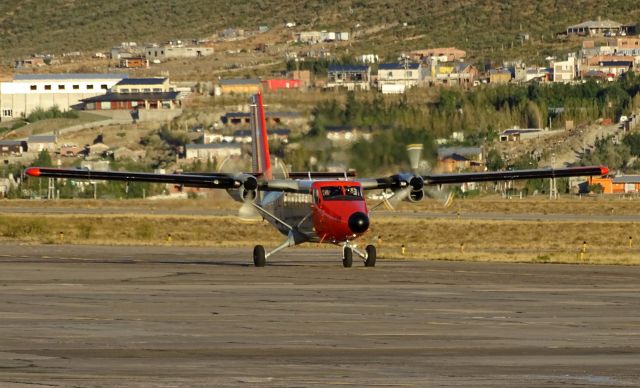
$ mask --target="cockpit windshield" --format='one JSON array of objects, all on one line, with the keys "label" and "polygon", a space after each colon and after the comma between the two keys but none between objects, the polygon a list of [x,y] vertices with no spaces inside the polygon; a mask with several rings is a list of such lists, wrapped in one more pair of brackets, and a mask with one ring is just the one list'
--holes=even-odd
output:
[{"label": "cockpit windshield", "polygon": [[325,186],[320,189],[324,200],[362,200],[361,188],[357,186]]}]

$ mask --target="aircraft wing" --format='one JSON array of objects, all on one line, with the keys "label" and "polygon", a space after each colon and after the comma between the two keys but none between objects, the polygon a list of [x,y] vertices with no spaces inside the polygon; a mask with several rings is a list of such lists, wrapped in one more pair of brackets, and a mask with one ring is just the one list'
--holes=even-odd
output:
[{"label": "aircraft wing", "polygon": [[35,167],[27,168],[25,172],[28,176],[39,177],[63,178],[85,180],[108,180],[138,182],[163,183],[181,185],[190,187],[213,188],[219,189],[238,188],[249,178],[255,182],[255,177],[248,175],[245,177],[222,173],[197,175],[198,174],[163,174],[136,172],[95,171],[79,169],[66,169]]},{"label": "aircraft wing", "polygon": [[470,182],[502,181],[507,180],[516,180],[542,178],[557,178],[577,176],[602,176],[608,174],[608,168],[601,166],[586,166],[582,167],[575,167],[552,169],[553,168],[505,171],[447,174],[438,174],[423,176],[425,184],[433,185],[450,184]]},{"label": "aircraft wing", "polygon": [[423,185],[435,185],[452,184],[470,182],[478,182],[516,180],[542,178],[556,178],[576,176],[600,176],[608,174],[608,168],[601,166],[588,166],[584,167],[576,167],[552,169],[551,168],[541,169],[483,172],[427,175],[423,176],[418,176],[411,174],[398,174],[391,176],[379,178],[369,178],[357,179],[362,185],[363,189],[400,189],[411,185],[415,190],[419,190]]}]

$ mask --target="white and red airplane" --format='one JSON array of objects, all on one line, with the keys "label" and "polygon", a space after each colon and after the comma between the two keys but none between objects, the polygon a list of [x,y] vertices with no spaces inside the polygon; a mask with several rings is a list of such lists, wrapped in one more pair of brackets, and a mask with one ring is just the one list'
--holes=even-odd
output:
[{"label": "white and red airplane", "polygon": [[403,173],[377,178],[356,178],[354,173],[324,173],[320,172],[288,173],[287,177],[279,179],[273,177],[262,97],[260,93],[254,96],[252,108],[253,154],[253,173],[200,173],[164,174],[129,172],[113,172],[35,167],[28,168],[25,172],[28,176],[92,180],[109,180],[174,184],[189,187],[224,189],[236,200],[243,203],[241,210],[255,212],[285,236],[286,240],[279,246],[267,253],[262,245],[254,246],[253,259],[255,266],[262,267],[270,256],[285,248],[307,242],[335,244],[342,247],[343,252],[342,259],[344,267],[351,267],[354,252],[363,260],[365,266],[374,267],[376,262],[376,247],[368,244],[363,251],[353,242],[368,230],[370,224],[369,213],[364,195],[364,191],[383,189],[392,191],[394,201],[420,202],[425,196],[425,186],[488,181],[500,181],[521,179],[607,175],[607,167],[598,166],[510,171],[421,175],[413,173]]}]

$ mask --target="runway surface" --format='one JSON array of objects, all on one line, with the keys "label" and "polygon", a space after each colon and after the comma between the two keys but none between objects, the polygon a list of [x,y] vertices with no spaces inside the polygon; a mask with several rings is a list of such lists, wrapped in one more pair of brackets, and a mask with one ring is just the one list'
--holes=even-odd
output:
[{"label": "runway surface", "polygon": [[249,266],[250,250],[165,247],[115,247],[43,245],[31,246],[0,243],[0,386],[174,386],[261,387],[383,386],[396,387],[453,386],[493,387],[534,386],[640,386],[640,267],[571,265],[509,264],[417,261],[379,261],[377,268],[342,268],[337,251],[328,249],[291,249],[274,257],[265,269]]}]

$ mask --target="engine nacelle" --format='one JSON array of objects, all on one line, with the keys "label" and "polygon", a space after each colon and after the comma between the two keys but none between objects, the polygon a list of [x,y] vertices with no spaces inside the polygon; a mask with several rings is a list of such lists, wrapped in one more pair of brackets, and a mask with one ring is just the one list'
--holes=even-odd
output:
[{"label": "engine nacelle", "polygon": [[254,201],[257,197],[257,191],[258,183],[256,178],[253,175],[243,174],[238,177],[238,180],[242,182],[242,184],[239,188],[227,189],[227,191],[232,198],[236,201],[241,202],[250,202]]},{"label": "engine nacelle", "polygon": [[400,201],[402,200],[412,202],[418,202],[424,199],[425,195],[424,190],[424,181],[422,177],[418,175],[408,174],[399,174],[392,177],[394,184],[394,190],[396,193],[396,201]]},{"label": "engine nacelle", "polygon": [[407,201],[412,202],[418,202],[423,200],[425,196],[424,190],[420,189],[422,190],[411,191],[407,197]]}]

